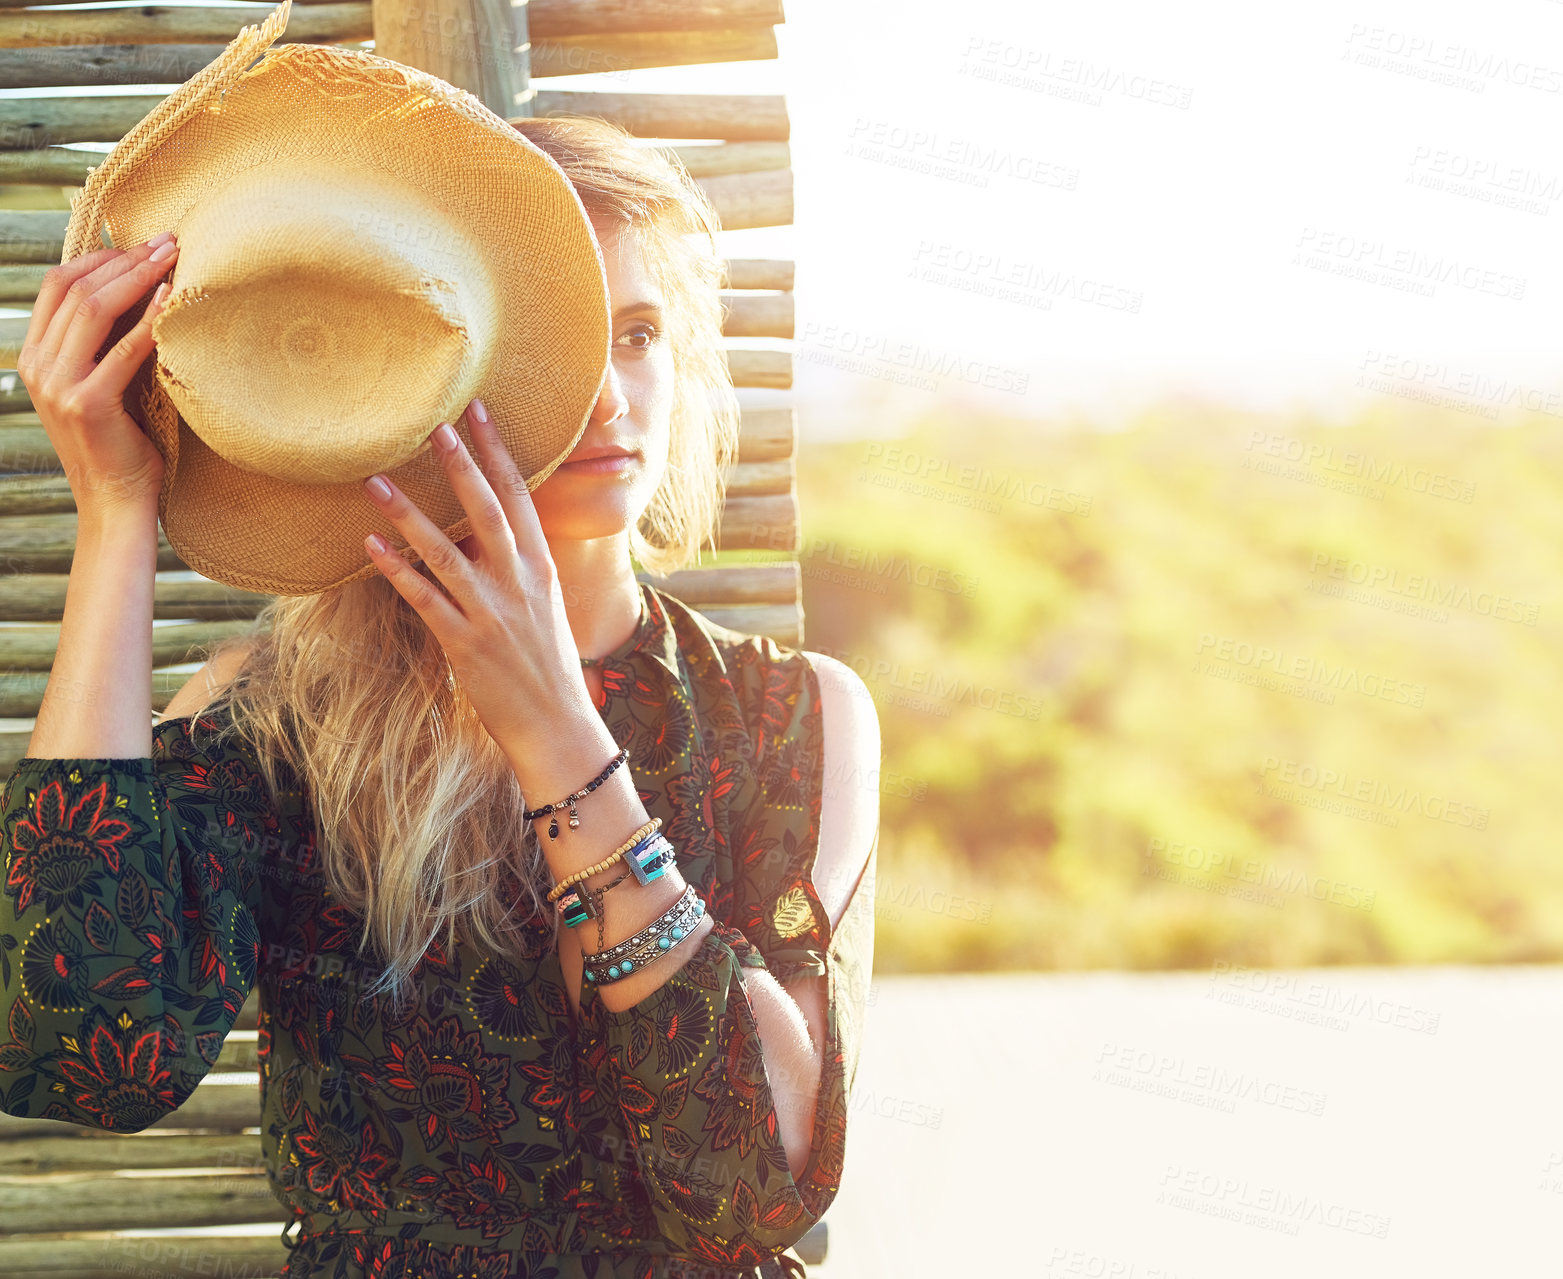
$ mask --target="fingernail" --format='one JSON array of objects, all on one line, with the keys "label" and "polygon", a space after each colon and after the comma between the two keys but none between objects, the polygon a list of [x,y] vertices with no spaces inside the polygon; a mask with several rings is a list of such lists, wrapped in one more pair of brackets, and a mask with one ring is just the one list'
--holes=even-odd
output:
[{"label": "fingernail", "polygon": [[446,452],[454,452],[459,442],[457,435],[449,424],[442,423],[434,432],[435,443]]},{"label": "fingernail", "polygon": [[158,262],[165,260],[177,251],[178,246],[171,241],[159,245],[149,257],[149,261]]},{"label": "fingernail", "polygon": [[388,485],[379,475],[369,477],[365,484],[372,496],[381,500],[387,500],[391,495],[391,491]]},{"label": "fingernail", "polygon": [[474,398],[471,402],[472,413],[475,419],[480,423],[487,424],[489,420],[489,416],[485,407],[480,399]]},{"label": "fingernail", "polygon": [[154,293],[152,301],[152,306],[156,309],[160,309],[164,302],[169,291],[170,286],[168,282],[164,281],[158,287]]},{"label": "fingernail", "polygon": [[384,553],[387,548],[387,544],[379,534],[375,533],[371,533],[367,540],[372,551],[377,554]]},{"label": "fingernail", "polygon": [[171,238],[174,234],[171,230],[158,233],[145,242],[148,247],[156,247]]}]

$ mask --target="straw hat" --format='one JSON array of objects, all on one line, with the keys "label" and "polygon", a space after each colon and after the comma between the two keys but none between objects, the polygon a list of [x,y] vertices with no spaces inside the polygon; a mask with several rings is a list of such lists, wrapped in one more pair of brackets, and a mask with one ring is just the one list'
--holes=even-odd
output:
[{"label": "straw hat", "polygon": [[[192,569],[227,584],[274,594],[309,595],[377,572],[362,544],[372,530],[400,549],[407,543],[362,490],[364,478],[385,471],[454,542],[472,529],[427,438],[445,420],[471,443],[461,412],[480,396],[532,490],[542,483],[578,444],[607,373],[611,327],[602,253],[577,193],[552,159],[469,93],[386,58],[327,45],[272,43],[284,29],[292,0],[285,0],[126,134],[73,199],[62,262],[103,246],[129,247],[172,229],[180,246],[164,308],[152,326],[156,348],[126,389],[125,408],[150,436],[166,463],[158,511],[170,545]],[[119,317],[104,352],[140,319],[144,302]]]}]

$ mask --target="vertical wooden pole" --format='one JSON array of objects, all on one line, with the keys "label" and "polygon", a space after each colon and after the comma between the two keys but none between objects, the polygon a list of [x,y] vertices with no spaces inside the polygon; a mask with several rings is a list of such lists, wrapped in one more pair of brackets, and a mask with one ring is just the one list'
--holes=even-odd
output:
[{"label": "vertical wooden pole", "polygon": [[529,36],[529,0],[510,0],[510,7],[513,38],[513,61],[515,72],[511,109],[500,113],[507,116],[533,116],[536,90],[531,81],[531,44]]},{"label": "vertical wooden pole", "polygon": [[530,83],[530,49],[527,0],[371,0],[376,54],[432,74],[474,95],[502,117],[531,116],[535,92]]}]

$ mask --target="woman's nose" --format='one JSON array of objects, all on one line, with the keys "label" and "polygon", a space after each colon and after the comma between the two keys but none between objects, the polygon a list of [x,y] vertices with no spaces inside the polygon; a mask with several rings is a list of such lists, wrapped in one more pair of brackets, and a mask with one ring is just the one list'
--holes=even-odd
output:
[{"label": "woman's nose", "polygon": [[606,378],[593,411],[593,421],[598,424],[612,421],[628,411],[629,406],[616,369],[610,361]]}]

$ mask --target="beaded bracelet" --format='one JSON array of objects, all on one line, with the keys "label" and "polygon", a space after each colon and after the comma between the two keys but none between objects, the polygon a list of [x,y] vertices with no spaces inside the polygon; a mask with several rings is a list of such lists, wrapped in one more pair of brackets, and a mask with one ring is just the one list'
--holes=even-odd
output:
[{"label": "beaded bracelet", "polygon": [[[675,919],[665,935],[647,939],[614,961],[623,973],[633,967],[642,967],[670,949],[692,930],[705,910],[704,902],[696,897],[685,912]],[[601,973],[603,969],[602,963],[596,960],[594,971]]]},{"label": "beaded bracelet", "polygon": [[574,927],[590,918],[600,918],[600,900],[606,892],[633,873],[636,880],[642,886],[648,885],[663,874],[667,866],[674,861],[675,852],[670,842],[658,832],[650,831],[625,856],[631,871],[595,890],[582,883],[571,886],[553,903],[566,926]]},{"label": "beaded bracelet", "polygon": [[662,818],[658,817],[650,820],[639,828],[611,855],[595,865],[574,873],[553,886],[547,896],[547,902],[556,902],[560,896],[568,887],[610,867],[633,848],[650,832],[660,830]]},{"label": "beaded bracelet", "polygon": [[689,934],[705,912],[705,903],[690,883],[676,903],[656,921],[627,940],[604,952],[585,955],[583,973],[587,981],[600,986],[620,980],[664,954]]},{"label": "beaded bracelet", "polygon": [[652,921],[638,932],[604,951],[597,953],[587,953],[584,960],[603,963],[615,960],[655,937],[670,924],[676,923],[679,912],[687,907],[688,900],[694,893],[693,886],[686,883],[686,889],[657,920]]},{"label": "beaded bracelet", "polygon": [[[660,918],[618,944],[602,951],[586,955],[586,962],[593,963],[599,970],[623,958],[635,958],[637,949],[666,949],[679,938],[671,937],[671,930],[678,926],[687,932],[695,917],[706,905],[694,891],[694,885],[685,884],[685,890]],[[670,938],[664,944],[664,937]]]},{"label": "beaded bracelet", "polygon": [[[572,830],[581,826],[576,806],[578,800],[583,799],[605,781],[612,772],[627,760],[629,752],[625,745],[614,757],[596,778],[581,789],[559,801],[531,810],[524,811],[523,818],[529,820],[554,813],[567,805],[570,813],[569,825]],[[558,817],[551,816],[548,832],[550,840],[556,840],[559,832]]]},{"label": "beaded bracelet", "polygon": [[[595,890],[582,883],[573,888],[556,902],[566,924],[573,928],[593,917],[597,922],[597,949],[602,949],[602,900],[611,888],[629,878],[630,872],[625,873]],[[636,878],[644,872],[655,870],[655,874],[647,874],[646,882],[661,878],[664,870],[674,862],[674,847],[658,835],[666,851],[652,851],[646,867],[634,862]],[[597,900],[596,911],[592,906],[592,898]]]}]

